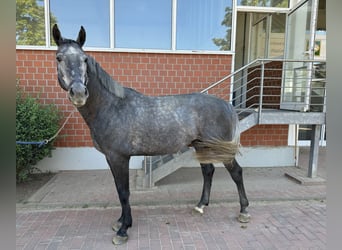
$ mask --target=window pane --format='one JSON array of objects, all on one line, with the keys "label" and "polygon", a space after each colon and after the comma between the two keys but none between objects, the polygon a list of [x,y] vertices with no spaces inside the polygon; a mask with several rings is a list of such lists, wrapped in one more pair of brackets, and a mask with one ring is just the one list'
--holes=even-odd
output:
[{"label": "window pane", "polygon": [[171,0],[116,0],[115,3],[115,47],[122,48],[151,49],[171,49],[171,17],[172,9]]},{"label": "window pane", "polygon": [[232,0],[217,0],[213,1],[201,0],[177,0],[177,31],[176,46],[178,50],[230,50],[231,46],[231,36],[232,14]]},{"label": "window pane", "polygon": [[250,53],[250,61],[254,60],[258,58],[265,58],[267,57],[265,49],[266,49],[267,24],[268,16],[267,14],[259,13],[253,13],[252,16],[252,28],[251,32]]},{"label": "window pane", "polygon": [[45,45],[45,29],[44,6],[44,0],[16,0],[16,45]]},{"label": "window pane", "polygon": [[271,7],[288,8],[289,4],[289,0],[238,0],[237,3],[240,6],[250,6],[267,7]]},{"label": "window pane", "polygon": [[[110,47],[109,36],[109,16],[110,14],[109,1],[81,0],[50,0],[50,13],[51,25],[57,23],[64,37],[69,38],[76,39],[81,25],[85,28],[87,36],[85,46],[90,47]],[[51,39],[51,44],[55,44],[54,43]]]},{"label": "window pane", "polygon": [[269,41],[269,50],[268,57],[273,57],[282,56],[284,53],[285,39],[285,32],[286,14],[273,14],[271,18],[271,31]]}]

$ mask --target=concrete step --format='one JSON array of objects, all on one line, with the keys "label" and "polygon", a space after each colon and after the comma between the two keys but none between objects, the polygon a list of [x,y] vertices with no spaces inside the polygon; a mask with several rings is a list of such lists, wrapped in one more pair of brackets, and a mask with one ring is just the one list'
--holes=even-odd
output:
[{"label": "concrete step", "polygon": [[258,121],[258,114],[255,112],[253,112],[246,115],[239,121],[240,134],[241,133],[247,130],[256,125],[257,125]]}]

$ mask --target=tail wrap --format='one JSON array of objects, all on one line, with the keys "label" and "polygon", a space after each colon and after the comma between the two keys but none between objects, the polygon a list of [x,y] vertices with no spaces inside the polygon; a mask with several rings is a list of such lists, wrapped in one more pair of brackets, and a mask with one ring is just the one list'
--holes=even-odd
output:
[{"label": "tail wrap", "polygon": [[225,141],[217,139],[211,139],[213,140],[202,141],[198,141],[196,144],[196,156],[199,162],[202,163],[221,163],[219,162],[227,163],[231,163],[231,162],[239,151],[239,141],[237,140],[229,141]]}]

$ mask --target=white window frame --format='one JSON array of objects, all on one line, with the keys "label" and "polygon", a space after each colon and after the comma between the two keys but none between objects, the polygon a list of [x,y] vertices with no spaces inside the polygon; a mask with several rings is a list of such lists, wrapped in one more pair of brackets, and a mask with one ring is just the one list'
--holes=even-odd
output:
[{"label": "white window frame", "polygon": [[[141,49],[119,48],[115,48],[115,30],[114,24],[115,20],[114,14],[115,0],[109,0],[110,14],[110,31],[109,38],[110,36],[109,47],[104,48],[94,47],[89,47],[85,46],[84,49],[87,51],[110,52],[133,52],[140,53],[142,52],[155,53],[186,54],[216,54],[233,55],[235,54],[234,49],[235,44],[236,6],[237,0],[232,0],[232,7],[233,11],[232,15],[231,44],[231,50],[227,51],[216,50],[177,50],[176,48],[177,18],[177,0],[171,0],[172,11],[171,18],[171,49]],[[51,39],[50,34],[50,18],[49,14],[50,10],[50,0],[44,0],[45,16],[45,26],[46,44],[45,46],[25,45],[16,45],[16,49],[45,50],[55,50],[57,46],[50,46]]]},{"label": "white window frame", "polygon": [[[299,140],[298,137],[299,129],[299,125],[297,124],[291,124],[289,125],[288,134],[288,145],[291,146],[310,146],[311,144],[311,140]],[[321,132],[319,145],[322,146],[327,146],[326,141],[324,138],[324,134],[326,129],[326,125],[324,123],[321,128]]]}]

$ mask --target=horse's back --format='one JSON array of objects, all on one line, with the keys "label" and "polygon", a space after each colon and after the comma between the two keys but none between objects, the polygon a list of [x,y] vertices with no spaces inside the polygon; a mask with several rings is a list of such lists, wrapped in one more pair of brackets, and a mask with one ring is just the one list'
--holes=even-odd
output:
[{"label": "horse's back", "polygon": [[128,129],[127,135],[121,137],[123,143],[125,140],[130,142],[128,147],[136,154],[146,154],[150,155],[167,153],[172,150],[176,152],[183,147],[190,144],[194,141],[201,139],[218,139],[228,141],[234,140],[236,130],[236,113],[232,105],[225,101],[216,97],[198,93],[178,95],[160,96],[156,97],[146,96],[132,90],[126,89],[126,96],[124,112],[121,113],[123,117],[119,126]]}]

